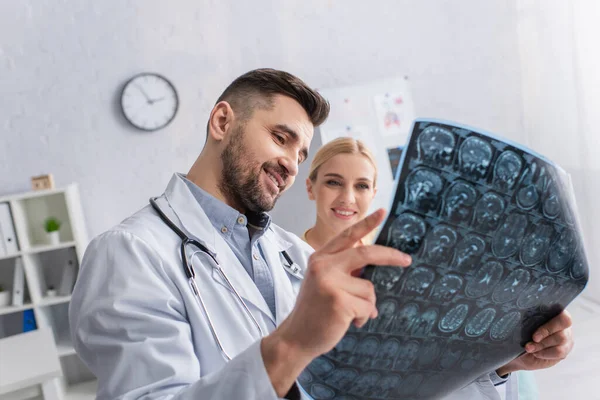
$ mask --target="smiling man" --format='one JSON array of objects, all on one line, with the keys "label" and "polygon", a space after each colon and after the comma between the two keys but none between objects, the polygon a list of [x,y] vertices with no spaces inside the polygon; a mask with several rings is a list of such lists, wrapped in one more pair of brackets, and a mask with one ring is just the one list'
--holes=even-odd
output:
[{"label": "smiling man", "polygon": [[[352,274],[368,264],[405,267],[411,264],[410,257],[394,249],[380,246],[353,246],[382,222],[385,215],[381,209],[352,226],[315,252],[299,238],[273,224],[267,213],[296,178],[299,163],[304,161],[316,127],[326,119],[330,106],[321,96],[293,75],[270,69],[253,70],[235,80],[220,97],[209,116],[206,145],[187,175],[174,174],[164,194],[117,226],[95,238],[87,248],[70,305],[71,334],[78,354],[98,379],[98,399],[145,399],[260,400],[301,398],[295,380],[313,359],[331,350],[340,341],[351,324],[360,327],[377,314],[373,284]],[[487,374],[455,397],[463,399],[490,399],[493,384]],[[550,335],[561,325],[556,325],[546,333]]]}]

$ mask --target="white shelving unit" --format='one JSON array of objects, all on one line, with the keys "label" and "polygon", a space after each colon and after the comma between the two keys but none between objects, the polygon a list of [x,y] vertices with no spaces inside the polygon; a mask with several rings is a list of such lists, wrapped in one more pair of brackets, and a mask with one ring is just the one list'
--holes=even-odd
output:
[{"label": "white shelving unit", "polygon": [[[0,254],[0,285],[12,293],[17,263],[22,265],[24,279],[22,304],[0,306],[0,346],[13,349],[16,345],[21,347],[7,356],[0,356],[0,370],[21,371],[5,383],[0,375],[0,400],[15,400],[33,398],[48,400],[81,399],[95,399],[96,382],[94,377],[77,356],[72,346],[68,316],[69,304],[83,254],[88,241],[77,185],[71,184],[65,188],[31,192],[0,197],[0,206],[7,203],[18,246],[7,251],[5,245]],[[60,230],[60,244],[49,244],[44,229],[44,221],[49,217],[56,217],[62,224]],[[42,362],[43,356],[47,365],[57,367],[59,372],[45,371],[43,377],[38,377],[34,364]],[[24,332],[32,327],[26,323],[25,316],[32,309],[37,332]],[[52,348],[42,354],[32,354],[32,349],[39,347],[42,340],[49,340],[43,349]],[[0,233],[2,226],[7,221],[0,218]]]}]

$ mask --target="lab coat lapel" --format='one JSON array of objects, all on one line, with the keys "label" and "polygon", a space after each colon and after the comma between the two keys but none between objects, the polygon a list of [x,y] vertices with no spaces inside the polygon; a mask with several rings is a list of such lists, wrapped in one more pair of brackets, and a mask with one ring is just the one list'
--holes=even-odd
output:
[{"label": "lab coat lapel", "polygon": [[295,297],[293,288],[288,274],[283,267],[283,260],[281,252],[289,249],[293,245],[279,237],[269,228],[259,240],[268,264],[271,268],[274,284],[274,289],[276,309],[276,320],[278,327],[289,314],[293,308],[295,303]]},{"label": "lab coat lapel", "polygon": [[[205,245],[216,258],[227,277],[236,290],[252,311],[252,305],[259,310],[274,324],[275,320],[267,304],[258,288],[224,239],[217,233],[206,214],[183,180],[183,175],[174,174],[164,194],[172,212],[167,215],[174,213],[177,218],[174,222],[181,226],[187,234]],[[213,268],[212,276],[215,281],[227,289],[235,296],[234,292],[220,274],[217,268]],[[203,267],[208,267],[208,262],[212,266],[213,261],[204,259]],[[203,282],[198,282],[201,291]]]}]

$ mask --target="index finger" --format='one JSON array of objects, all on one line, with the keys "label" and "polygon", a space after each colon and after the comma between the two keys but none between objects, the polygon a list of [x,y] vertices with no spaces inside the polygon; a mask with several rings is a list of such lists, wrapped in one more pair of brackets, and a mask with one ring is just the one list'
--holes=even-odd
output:
[{"label": "index finger", "polygon": [[572,320],[569,312],[564,309],[561,313],[537,329],[533,336],[533,342],[539,343],[547,337],[553,334],[571,327],[572,323]]},{"label": "index finger", "polygon": [[409,267],[413,259],[409,255],[401,252],[395,248],[378,245],[369,245],[351,248],[336,254],[328,254],[323,256],[326,265],[335,266],[339,269],[357,277],[356,271],[365,267],[368,265],[394,267]]},{"label": "index finger", "polygon": [[383,222],[385,215],[385,211],[382,209],[378,209],[370,215],[346,229],[332,239],[320,249],[320,252],[327,254],[337,253],[343,250],[353,247],[355,244]]}]

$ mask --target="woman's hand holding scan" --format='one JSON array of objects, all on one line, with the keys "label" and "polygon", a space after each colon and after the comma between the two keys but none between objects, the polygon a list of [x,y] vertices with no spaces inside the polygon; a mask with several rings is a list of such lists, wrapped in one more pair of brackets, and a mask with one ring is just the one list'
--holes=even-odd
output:
[{"label": "woman's hand holding scan", "polygon": [[369,319],[377,316],[376,301],[374,287],[370,281],[354,276],[354,272],[369,264],[406,267],[411,264],[410,256],[392,248],[376,245],[353,247],[357,242],[383,222],[385,212],[380,209],[342,232],[317,251],[311,255],[305,277],[295,307],[289,316],[277,330],[263,340],[261,348],[266,367],[276,392],[282,396],[287,392],[299,374],[314,358],[331,350],[342,338],[352,322],[358,327],[363,326]]}]

